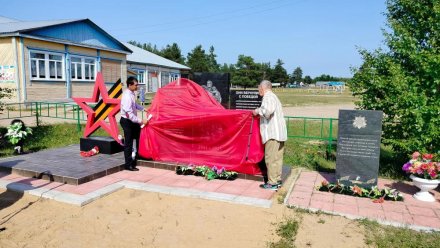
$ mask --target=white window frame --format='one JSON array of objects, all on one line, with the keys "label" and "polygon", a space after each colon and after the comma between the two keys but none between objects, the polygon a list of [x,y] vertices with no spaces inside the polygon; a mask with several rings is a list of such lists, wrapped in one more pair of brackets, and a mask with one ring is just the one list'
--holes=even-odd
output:
[{"label": "white window frame", "polygon": [[[138,81],[139,86],[140,85],[146,85],[146,79],[145,81],[147,73],[147,71],[146,70],[134,69],[137,73],[136,77]],[[142,73],[142,78],[139,77],[139,74]]]},{"label": "white window frame", "polygon": [[[76,55],[72,55],[70,56],[71,74],[71,80],[74,81],[79,81],[92,82],[96,80],[97,70],[97,59],[93,57],[80,56]],[[93,75],[91,79],[86,79],[85,76],[86,68],[89,72],[89,75]],[[81,78],[78,78],[77,70],[78,66],[81,66]],[[90,59],[94,61],[93,63],[86,63],[85,61],[86,59]],[[73,62],[72,59],[74,58],[79,59],[82,61],[80,62]],[[92,73],[91,67],[93,65],[94,70]]]},{"label": "white window frame", "polygon": [[180,74],[178,73],[171,73],[170,71],[169,76],[170,79],[169,82],[172,82],[179,79],[180,78]]},{"label": "white window frame", "polygon": [[[55,81],[65,81],[65,55],[62,53],[51,52],[34,50],[29,50],[29,75],[32,81],[33,80]],[[55,77],[57,76],[57,63],[61,63],[61,78],[54,78],[50,78],[50,65],[49,67],[50,62],[55,62]],[[44,69],[45,73],[45,77],[40,77],[40,70],[39,65],[40,61],[44,61],[45,64]],[[36,61],[36,77],[32,77],[32,61]],[[33,53],[44,54],[44,59],[31,58]],[[57,60],[49,59],[49,55],[61,56],[61,60]]]}]

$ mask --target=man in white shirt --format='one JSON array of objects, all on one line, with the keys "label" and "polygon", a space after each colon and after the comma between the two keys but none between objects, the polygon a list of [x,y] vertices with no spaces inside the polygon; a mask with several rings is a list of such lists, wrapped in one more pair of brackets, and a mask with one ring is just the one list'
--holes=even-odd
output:
[{"label": "man in white shirt", "polygon": [[133,146],[133,140],[136,139],[136,151],[138,151],[139,146],[140,126],[148,123],[148,119],[142,120],[137,117],[137,110],[146,111],[142,106],[138,105],[135,101],[135,92],[138,87],[138,83],[137,79],[133,77],[129,77],[126,83],[128,88],[123,92],[121,102],[121,111],[120,109],[121,116],[120,123],[123,129],[124,133],[124,146],[125,170],[136,171],[140,170],[136,166],[137,152],[135,159],[132,158]]},{"label": "man in white shirt", "polygon": [[261,188],[273,190],[277,190],[281,185],[281,175],[283,162],[284,144],[287,139],[287,130],[281,103],[276,95],[271,90],[272,86],[271,82],[267,80],[263,80],[258,87],[259,91],[259,95],[263,97],[261,106],[253,111],[254,116],[260,115],[260,131],[262,139],[262,142],[265,146],[265,161],[267,166],[268,182],[260,185]]}]

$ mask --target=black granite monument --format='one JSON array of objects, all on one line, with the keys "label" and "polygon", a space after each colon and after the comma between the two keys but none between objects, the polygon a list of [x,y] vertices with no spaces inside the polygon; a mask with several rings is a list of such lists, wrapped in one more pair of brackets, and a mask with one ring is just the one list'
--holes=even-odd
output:
[{"label": "black granite monument", "polygon": [[123,146],[122,146],[111,137],[101,136],[91,136],[89,137],[81,137],[80,140],[80,151],[88,151],[92,149],[96,146],[99,148],[99,152],[103,154],[112,154],[117,153],[123,151]]},{"label": "black granite monument", "polygon": [[259,95],[258,90],[231,90],[231,98],[230,109],[240,109],[253,110],[260,107],[261,105],[262,99],[263,98]]},{"label": "black granite monument", "polygon": [[336,163],[336,177],[342,183],[346,185],[358,185],[364,187],[371,187],[377,185],[380,151],[380,144],[382,129],[382,121],[383,111],[361,110],[340,110],[339,114],[338,137]]}]

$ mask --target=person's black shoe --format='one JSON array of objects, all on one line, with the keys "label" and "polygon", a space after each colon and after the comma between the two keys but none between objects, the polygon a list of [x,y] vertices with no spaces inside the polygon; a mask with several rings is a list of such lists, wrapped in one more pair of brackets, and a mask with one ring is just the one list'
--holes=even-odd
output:
[{"label": "person's black shoe", "polygon": [[134,171],[139,171],[139,169],[135,167],[127,167],[129,168],[125,168],[125,170]]}]

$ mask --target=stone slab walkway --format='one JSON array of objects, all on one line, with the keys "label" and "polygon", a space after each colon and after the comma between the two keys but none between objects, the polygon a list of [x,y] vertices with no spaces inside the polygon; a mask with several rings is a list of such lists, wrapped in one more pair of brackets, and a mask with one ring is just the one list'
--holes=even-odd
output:
[{"label": "stone slab walkway", "polygon": [[182,196],[222,201],[268,208],[271,206],[273,196],[275,191],[261,189],[259,186],[262,182],[252,180],[238,179],[232,181],[222,180],[216,180],[208,181],[202,177],[177,175],[174,171],[144,167],[137,167],[141,170],[135,172],[131,171],[120,171],[80,185],[73,185],[22,176],[15,174],[11,174],[4,172],[0,172],[0,187],[15,191],[22,192],[71,204],[82,206],[93,201],[120,189],[125,188]]},{"label": "stone slab walkway", "polygon": [[344,216],[353,219],[361,219],[366,218],[384,224],[402,227],[406,227],[417,230],[431,230],[440,231],[440,189],[432,190],[437,202],[430,203],[419,201],[411,196],[418,191],[417,187],[413,186],[411,182],[402,182],[383,179],[379,179],[378,184],[378,188],[394,188],[400,191],[404,197],[404,201],[397,202],[393,201],[386,201],[382,203],[374,203],[371,199],[337,194],[329,192],[321,192],[316,189],[324,179],[330,182],[336,182],[334,174],[315,172],[302,172],[298,177],[291,190],[286,200],[286,204],[292,207],[296,207],[313,211],[321,211],[327,213]]}]

